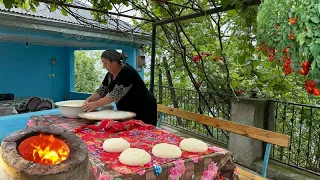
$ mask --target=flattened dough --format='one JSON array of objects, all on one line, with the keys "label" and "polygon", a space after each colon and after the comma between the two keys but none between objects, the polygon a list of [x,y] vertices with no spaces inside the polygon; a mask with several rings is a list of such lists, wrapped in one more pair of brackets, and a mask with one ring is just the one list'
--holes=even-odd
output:
[{"label": "flattened dough", "polygon": [[103,144],[103,149],[107,152],[118,152],[116,153],[122,152],[126,149],[130,148],[130,143],[125,140],[122,138],[111,138],[106,140],[105,140]]},{"label": "flattened dough", "polygon": [[83,118],[89,119],[96,120],[113,119],[111,120],[125,119],[132,118],[136,116],[136,114],[131,112],[115,110],[101,110],[103,111],[90,112],[84,113],[80,113],[79,116]]},{"label": "flattened dough", "polygon": [[166,143],[159,143],[161,144],[156,144],[152,149],[152,154],[157,157],[162,158],[177,158],[181,157],[182,153],[181,149],[178,146]]},{"label": "flattened dough", "polygon": [[181,141],[179,146],[182,150],[190,152],[201,152],[199,153],[206,152],[208,149],[208,145],[202,141],[197,139],[191,138],[186,138]]},{"label": "flattened dough", "polygon": [[144,150],[136,148],[130,148],[125,150],[120,154],[119,159],[119,161],[123,164],[130,166],[142,166],[150,162],[151,160],[151,155],[147,152]]}]

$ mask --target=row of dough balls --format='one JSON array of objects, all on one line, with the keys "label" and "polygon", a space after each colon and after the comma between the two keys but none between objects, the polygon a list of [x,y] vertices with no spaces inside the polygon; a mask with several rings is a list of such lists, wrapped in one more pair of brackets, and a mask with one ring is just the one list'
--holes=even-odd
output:
[{"label": "row of dough balls", "polygon": [[[144,150],[136,148],[130,148],[130,143],[122,138],[113,138],[106,140],[103,144],[103,149],[107,152],[121,153],[119,157],[119,161],[123,164],[130,166],[141,166],[146,164],[151,161],[151,155]],[[207,144],[200,140],[192,138],[187,138],[180,141],[179,147],[175,145],[164,143],[156,144],[152,149],[152,154],[159,158],[179,158],[182,154],[182,150],[189,152],[196,152],[200,153],[205,152],[209,149],[208,148]]]}]

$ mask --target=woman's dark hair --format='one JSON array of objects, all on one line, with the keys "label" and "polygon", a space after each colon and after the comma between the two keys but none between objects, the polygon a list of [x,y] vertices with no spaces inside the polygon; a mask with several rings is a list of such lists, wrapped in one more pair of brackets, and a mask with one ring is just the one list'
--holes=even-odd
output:
[{"label": "woman's dark hair", "polygon": [[112,62],[114,62],[114,61],[119,63],[120,64],[124,63],[124,61],[127,57],[127,55],[123,53],[120,53],[113,49],[108,49],[106,50],[102,53],[101,58],[104,58]]}]

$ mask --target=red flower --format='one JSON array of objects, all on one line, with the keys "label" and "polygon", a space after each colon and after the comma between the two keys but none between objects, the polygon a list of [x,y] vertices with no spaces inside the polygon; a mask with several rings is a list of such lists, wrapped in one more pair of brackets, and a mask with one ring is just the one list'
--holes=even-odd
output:
[{"label": "red flower", "polygon": [[205,53],[207,57],[211,55],[209,54],[211,53],[207,52]]},{"label": "red flower", "polygon": [[241,89],[240,90],[236,90],[235,92],[237,96],[241,96],[243,92]]},{"label": "red flower", "polygon": [[305,86],[305,88],[308,92],[309,94],[313,94],[314,92],[314,88],[313,88],[309,86]]},{"label": "red flower", "polygon": [[213,57],[212,59],[215,63],[219,58],[218,57]]},{"label": "red flower", "polygon": [[305,83],[305,85],[309,87],[314,88],[316,84],[313,80],[307,80]]},{"label": "red flower", "polygon": [[315,88],[313,92],[314,95],[316,96],[320,96],[320,92],[319,88]]},{"label": "red flower", "polygon": [[194,56],[192,60],[196,63],[199,63],[197,62],[201,59],[199,55],[195,55],[197,56]]},{"label": "red flower", "polygon": [[220,60],[224,62],[224,58],[222,57],[214,57],[211,59],[215,62],[218,60]]}]

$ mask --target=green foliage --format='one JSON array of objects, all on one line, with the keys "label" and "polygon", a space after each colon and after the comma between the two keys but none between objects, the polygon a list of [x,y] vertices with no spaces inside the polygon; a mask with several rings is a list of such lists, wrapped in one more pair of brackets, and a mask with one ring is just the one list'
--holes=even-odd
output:
[{"label": "green foliage", "polygon": [[94,92],[101,83],[101,78],[102,74],[98,71],[95,65],[99,62],[100,54],[100,52],[90,51],[75,51],[75,91],[79,92],[83,92],[90,93]]},{"label": "green foliage", "polygon": [[[231,86],[235,90],[242,90],[244,96],[249,96],[252,89],[259,88],[261,97],[281,99],[281,100],[315,104],[318,100],[310,95],[303,89],[305,78],[301,75],[294,73],[287,77],[283,71],[278,61],[269,62],[266,56],[257,51],[255,37],[257,33],[257,18],[258,6],[251,6],[240,11],[232,10],[221,14],[220,23],[220,28],[225,27],[221,30],[223,51],[227,61],[221,64],[221,61],[212,62],[212,58],[223,55],[220,46],[218,34],[218,27],[209,16],[207,16],[180,22],[186,34],[193,44],[193,46],[180,34],[187,48],[188,57],[187,64],[197,81],[202,83],[200,89],[203,91],[213,91],[211,84],[221,94],[234,95],[228,90],[227,83],[227,77],[229,73]],[[175,38],[166,37],[162,27],[157,29],[157,35],[156,64],[161,65],[156,67],[156,83],[157,85],[159,72],[161,68],[163,85],[168,85],[164,68],[162,65],[163,57],[166,57],[168,63],[172,74],[174,87],[182,88],[193,89],[193,85],[190,80],[180,54],[181,48],[174,39],[178,37],[174,32],[176,27],[175,24],[168,24],[164,27],[172,33],[170,35]],[[168,13],[160,13],[159,6],[146,6],[160,19],[168,18]],[[198,52],[210,52],[210,57],[202,56],[201,60],[197,63],[192,62],[192,57],[198,55]],[[151,26],[147,25],[142,28],[151,34]],[[204,9],[209,5],[198,2],[199,6]],[[219,18],[214,14],[213,18],[216,22]],[[182,14],[189,13],[186,9]],[[150,53],[150,48],[144,49]],[[229,72],[225,71],[227,66]]]},{"label": "green foliage", "polygon": [[[194,2],[193,6],[202,10],[206,10],[220,4],[224,7],[234,5],[236,9],[218,15],[206,16],[180,22],[183,32],[177,24],[168,24],[163,27],[159,27],[157,33],[157,64],[162,65],[162,58],[166,57],[172,74],[174,86],[181,88],[195,88],[186,70],[187,66],[197,82],[201,82],[201,90],[230,96],[234,95],[230,87],[234,90],[241,89],[247,97],[252,89],[258,88],[264,97],[295,101],[304,103],[308,102],[315,103],[316,99],[310,99],[303,87],[305,79],[298,75],[285,76],[280,67],[282,62],[274,61],[270,64],[265,57],[256,51],[256,36],[259,42],[267,42],[268,46],[276,48],[278,53],[275,59],[279,58],[284,47],[291,44],[290,54],[294,63],[294,72],[299,68],[298,60],[305,60],[304,56],[311,54],[312,63],[309,78],[318,78],[320,60],[319,55],[320,50],[319,25],[320,3],[312,0],[305,1],[299,0],[264,0],[259,9],[259,14],[257,19],[258,6],[244,8],[241,0],[216,1],[201,0]],[[140,10],[141,14],[150,19],[165,19],[188,14],[196,12],[194,10],[176,6],[172,6],[154,1],[143,2],[136,0],[120,0],[102,1],[92,0],[92,8],[107,12],[115,5],[130,5],[135,9]],[[34,10],[39,5],[39,1],[33,0],[26,1],[18,0],[0,0],[8,8],[17,7]],[[181,49],[177,37],[181,39],[187,50],[187,61],[185,64],[181,54]],[[192,57],[202,52],[210,52],[209,58],[205,56],[197,63],[192,62]],[[106,17],[104,13],[91,12],[99,22],[106,22]],[[156,74],[162,68],[164,85],[168,85],[165,72],[162,66],[156,66]],[[53,4],[48,4],[52,11],[60,10],[62,14],[67,15],[66,11]],[[288,24],[288,18],[297,17],[297,23],[293,25]],[[211,58],[225,56],[225,62],[220,61],[214,62]],[[291,28],[295,37],[295,42],[287,38]],[[147,32],[151,32],[151,25],[147,24],[141,27]],[[186,2],[182,0],[172,0],[173,3],[182,4]],[[70,3],[74,0],[63,0],[59,3]],[[150,54],[150,47],[146,47],[146,51]],[[280,26],[279,31],[274,27]],[[156,82],[159,77],[156,75]],[[179,35],[176,30],[180,31]]]}]

